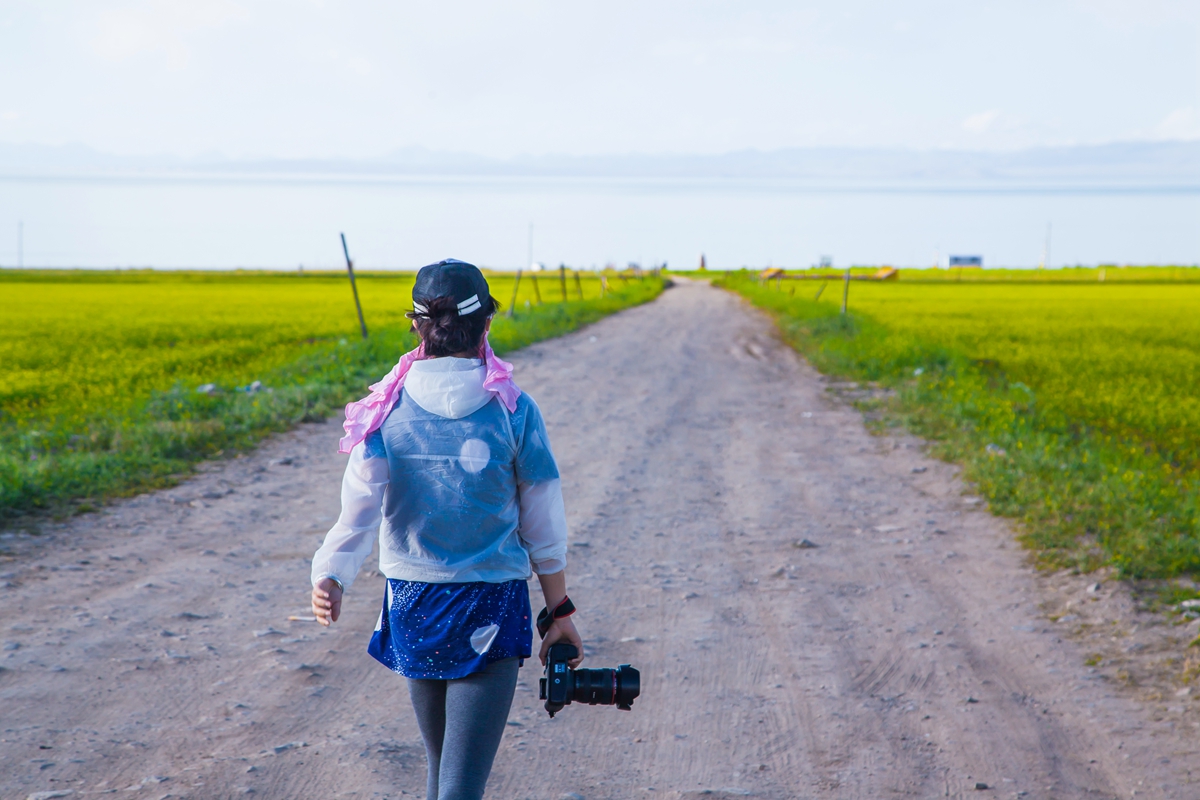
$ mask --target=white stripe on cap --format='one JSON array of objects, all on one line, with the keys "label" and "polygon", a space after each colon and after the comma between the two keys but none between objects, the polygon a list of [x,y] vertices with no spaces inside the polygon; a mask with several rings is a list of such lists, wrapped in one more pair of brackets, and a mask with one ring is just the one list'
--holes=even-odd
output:
[{"label": "white stripe on cap", "polygon": [[457,304],[459,316],[470,314],[482,307],[477,294]]},{"label": "white stripe on cap", "polygon": [[414,301],[413,304],[414,311],[421,314],[427,314],[428,312],[427,307],[420,303]]}]

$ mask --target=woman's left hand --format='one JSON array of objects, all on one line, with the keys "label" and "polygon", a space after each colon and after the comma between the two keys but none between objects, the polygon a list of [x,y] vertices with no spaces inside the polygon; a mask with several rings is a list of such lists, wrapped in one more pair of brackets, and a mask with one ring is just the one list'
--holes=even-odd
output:
[{"label": "woman's left hand", "polygon": [[542,640],[539,655],[542,666],[546,664],[548,651],[551,645],[560,642],[566,642],[574,645],[578,653],[577,657],[568,662],[571,668],[578,668],[584,659],[584,650],[581,638],[570,617],[562,617],[554,620]]}]

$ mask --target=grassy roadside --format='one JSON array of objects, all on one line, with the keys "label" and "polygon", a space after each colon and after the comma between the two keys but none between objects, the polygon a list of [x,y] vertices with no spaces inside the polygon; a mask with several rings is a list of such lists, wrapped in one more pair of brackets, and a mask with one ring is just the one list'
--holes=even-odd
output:
[{"label": "grassy roadside", "polygon": [[[769,284],[763,287],[747,273],[732,273],[715,281],[774,315],[783,336],[825,374],[876,383],[895,392],[877,403],[887,423],[902,425],[932,441],[935,455],[961,464],[994,512],[1023,522],[1023,539],[1044,565],[1088,570],[1111,564],[1126,578],[1165,578],[1200,574],[1200,441],[1197,437],[1197,360],[1188,320],[1195,317],[1196,289],[1143,287],[1086,289],[1072,287],[1010,288],[978,287],[941,288],[853,285],[850,315],[838,314],[838,297],[812,300],[807,282],[798,298]],[[1096,291],[1136,292],[1133,296],[1095,295]],[[1105,320],[1103,308],[1118,309]]]},{"label": "grassy roadside", "polygon": [[[128,341],[116,338],[100,347],[82,364],[29,363],[33,356],[26,354],[23,369],[4,386],[7,403],[0,416],[0,526],[36,514],[88,511],[108,499],[174,483],[199,461],[247,450],[266,434],[286,430],[300,422],[324,419],[388,371],[402,353],[416,345],[399,308],[386,319],[368,320],[373,335],[367,340],[330,332],[319,318],[324,294],[304,299],[315,315],[310,321],[294,311],[259,323],[238,324],[238,311],[223,301],[213,307],[225,315],[216,322],[200,320],[225,337],[218,340],[207,329],[190,341],[182,316],[175,331],[137,330]],[[630,282],[603,297],[584,295],[585,299],[518,307],[513,317],[496,318],[490,339],[499,354],[579,328],[616,311],[651,300],[663,290],[661,279]],[[171,388],[145,389],[128,375],[115,384],[98,379],[90,384],[81,369],[115,372],[144,357],[155,377]],[[292,284],[272,278],[254,291],[283,298]],[[66,349],[88,347],[85,336],[44,348],[52,357]],[[136,300],[110,323],[116,327],[139,316]],[[338,283],[336,299],[343,328],[346,287]],[[216,386],[211,393],[196,392],[199,374]],[[253,377],[261,381],[263,391],[238,390]],[[47,320],[48,335],[71,323]],[[403,293],[404,280],[388,283],[390,294]],[[38,386],[50,386],[56,397],[38,397]],[[176,292],[190,278],[181,275],[172,286]],[[146,347],[165,335],[172,339],[159,347]],[[63,402],[64,392],[73,392],[79,403]],[[295,330],[278,331],[297,316]],[[84,402],[87,389],[104,393]],[[164,367],[163,352],[178,360]],[[86,413],[64,412],[66,408],[86,407]],[[196,307],[193,315],[204,318],[207,309]],[[509,299],[501,287],[495,291],[504,303]],[[169,320],[157,322],[158,328],[172,328]],[[203,374],[193,368],[200,361],[206,365]],[[257,294],[247,308],[262,302]],[[221,283],[209,275],[203,281]]]}]

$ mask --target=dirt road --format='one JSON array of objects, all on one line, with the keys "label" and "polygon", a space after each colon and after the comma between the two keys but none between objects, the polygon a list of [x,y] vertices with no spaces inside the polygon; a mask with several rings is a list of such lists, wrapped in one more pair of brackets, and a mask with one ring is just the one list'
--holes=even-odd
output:
[{"label": "dirt road", "polygon": [[[527,664],[488,793],[493,798],[1059,798],[1198,797],[1196,730],[1160,720],[1086,666],[1080,647],[1056,635],[1038,608],[1041,589],[1007,527],[965,496],[952,467],[924,457],[917,441],[869,436],[858,413],[831,399],[821,378],[773,338],[769,324],[733,297],[700,284],[684,284],[650,304],[516,354],[517,379],[544,409],[561,466],[572,533],[569,576],[591,667],[631,662],[643,671],[643,694],[631,712],[573,706],[549,721],[536,700],[537,667]],[[364,653],[384,589],[374,572],[354,585],[342,622],[329,632],[287,617],[307,615],[308,559],[336,515],[343,458],[335,455],[336,420],[272,440],[254,455],[216,464],[175,490],[136,498],[29,538],[2,540],[15,557],[0,575],[0,785],[5,799],[56,791],[142,797],[390,798],[422,794],[424,758],[404,683]]]}]

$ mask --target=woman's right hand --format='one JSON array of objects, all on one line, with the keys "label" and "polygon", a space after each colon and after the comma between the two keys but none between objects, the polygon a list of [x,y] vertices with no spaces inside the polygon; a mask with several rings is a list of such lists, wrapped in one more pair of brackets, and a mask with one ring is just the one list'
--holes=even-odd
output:
[{"label": "woman's right hand", "polygon": [[339,618],[342,601],[343,591],[338,583],[330,578],[322,578],[314,587],[312,591],[312,610],[318,622],[327,627]]}]

